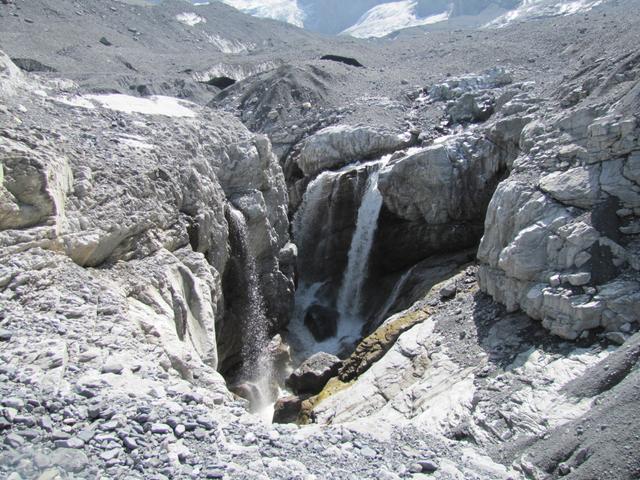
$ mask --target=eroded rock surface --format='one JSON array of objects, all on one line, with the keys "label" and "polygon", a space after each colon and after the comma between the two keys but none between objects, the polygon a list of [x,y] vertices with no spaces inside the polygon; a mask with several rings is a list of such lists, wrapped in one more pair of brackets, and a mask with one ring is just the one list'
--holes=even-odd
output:
[{"label": "eroded rock surface", "polygon": [[589,105],[588,101],[566,113],[542,118],[525,127],[520,142],[522,153],[514,162],[511,176],[499,186],[490,204],[478,257],[482,263],[480,274],[482,288],[512,311],[519,308],[540,321],[553,333],[573,340],[593,329],[602,328],[609,332],[635,331],[637,322],[639,276],[637,231],[640,187],[634,174],[638,156],[640,128],[632,110],[637,103],[632,82],[622,82],[615,90],[601,85],[599,94],[615,103],[611,108]]}]

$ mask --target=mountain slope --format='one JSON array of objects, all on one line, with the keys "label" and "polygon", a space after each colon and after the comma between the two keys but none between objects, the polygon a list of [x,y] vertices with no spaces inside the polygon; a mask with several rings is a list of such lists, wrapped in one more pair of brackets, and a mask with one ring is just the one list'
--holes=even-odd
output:
[{"label": "mountain slope", "polygon": [[[347,3],[334,0],[219,0],[251,15],[279,20],[303,27],[309,30],[329,34],[343,34],[359,37],[380,37],[401,29],[422,25],[438,24],[447,25],[448,21],[464,16],[466,26],[476,26],[501,27],[512,23],[544,17],[570,14],[589,10],[606,0],[425,0],[409,0],[395,1],[373,0],[355,0]],[[451,21],[452,26],[460,23]]]}]

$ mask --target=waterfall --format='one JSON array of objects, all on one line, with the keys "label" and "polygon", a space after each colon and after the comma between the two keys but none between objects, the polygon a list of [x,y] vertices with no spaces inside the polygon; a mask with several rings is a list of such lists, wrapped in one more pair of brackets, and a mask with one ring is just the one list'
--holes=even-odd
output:
[{"label": "waterfall", "polygon": [[322,204],[327,201],[326,188],[330,183],[331,179],[339,174],[338,172],[326,171],[319,175],[309,183],[304,194],[302,202],[295,215],[293,221],[293,236],[299,249],[299,255],[302,256],[306,254],[305,249],[314,243],[312,239],[308,238],[311,230],[308,226],[313,224],[317,221],[321,211]]},{"label": "waterfall", "polygon": [[400,277],[395,284],[392,291],[377,317],[373,325],[372,325],[374,329],[386,322],[388,313],[396,302],[399,296],[407,281],[413,272],[414,267],[412,267]]},{"label": "waterfall", "polygon": [[304,324],[305,313],[312,304],[317,303],[331,307],[333,302],[320,289],[330,286],[326,284],[331,278],[319,278],[301,271],[301,282],[296,292],[295,310],[290,325],[288,339],[293,347],[296,355],[302,359],[320,351],[336,354],[343,352],[361,337],[362,323],[360,316],[360,307],[363,287],[382,202],[382,197],[377,187],[380,170],[387,164],[390,155],[376,161],[349,165],[339,170],[322,172],[308,185],[302,202],[294,218],[293,225],[294,239],[299,249],[299,258],[308,258],[316,254],[316,259],[323,257],[315,253],[320,240],[317,236],[319,222],[335,222],[331,211],[327,212],[326,205],[334,191],[333,186],[339,177],[357,171],[367,183],[353,186],[354,202],[359,205],[356,217],[356,223],[349,247],[345,270],[336,272],[343,277],[336,302],[337,309],[340,314],[336,336],[320,342],[316,341]]},{"label": "waterfall", "polygon": [[368,179],[365,193],[358,211],[356,227],[351,243],[348,255],[348,263],[343,278],[338,297],[337,307],[343,319],[358,319],[361,313],[362,291],[366,276],[370,253],[372,247],[377,226],[379,213],[382,206],[383,199],[378,187],[378,182],[380,171],[388,162],[392,155],[387,155],[376,163],[376,169],[371,174]]},{"label": "waterfall", "polygon": [[244,215],[238,210],[230,206],[229,211],[230,230],[234,237],[235,246],[241,258],[242,265],[244,270],[246,303],[242,325],[242,336],[244,340],[241,348],[242,368],[240,379],[245,385],[252,411],[263,414],[268,417],[269,411],[276,399],[277,391],[273,369],[273,360],[269,351],[269,342],[268,321],[265,315],[264,301],[260,289],[256,266],[255,257],[250,250],[248,242],[248,230]]}]

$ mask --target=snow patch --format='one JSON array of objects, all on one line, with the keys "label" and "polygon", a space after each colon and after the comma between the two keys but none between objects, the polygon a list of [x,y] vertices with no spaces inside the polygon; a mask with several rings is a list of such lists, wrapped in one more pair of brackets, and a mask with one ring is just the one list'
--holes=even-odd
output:
[{"label": "snow patch", "polygon": [[575,0],[571,1],[545,0],[523,0],[519,7],[513,10],[508,12],[485,25],[486,28],[501,28],[516,22],[524,21],[543,17],[569,15],[590,10],[604,2],[604,0]]},{"label": "snow patch", "polygon": [[218,35],[214,34],[206,34],[207,41],[214,46],[223,53],[234,54],[246,53],[256,48],[256,45],[252,43],[244,43],[238,40],[226,39]]},{"label": "snow patch", "polygon": [[444,12],[423,18],[418,17],[415,12],[418,2],[414,0],[402,0],[404,1],[390,2],[375,6],[368,11],[360,18],[356,24],[345,30],[341,33],[361,38],[376,37],[382,37],[400,29],[436,23],[446,21],[449,17],[449,12]]},{"label": "snow patch", "polygon": [[304,27],[304,21],[305,15],[303,11],[299,6],[297,0],[220,0],[225,3],[243,12],[257,17],[274,19],[286,22],[299,27]]},{"label": "snow patch", "polygon": [[176,20],[181,23],[188,26],[192,27],[200,23],[206,23],[206,19],[197,15],[196,13],[190,12],[186,12],[176,15]]},{"label": "snow patch", "polygon": [[[188,106],[197,106],[194,104],[171,97],[161,96],[154,96],[146,98],[142,98],[119,94],[109,94],[105,95],[87,95],[83,97],[84,100],[88,100],[108,109],[129,113],[139,113],[147,115],[160,115],[172,117],[194,117],[198,114]],[[83,106],[84,102],[81,100],[75,106]]]},{"label": "snow patch", "polygon": [[56,102],[73,107],[88,109],[94,109],[95,105],[88,100],[82,97],[78,96],[72,97],[60,97],[52,99]]}]

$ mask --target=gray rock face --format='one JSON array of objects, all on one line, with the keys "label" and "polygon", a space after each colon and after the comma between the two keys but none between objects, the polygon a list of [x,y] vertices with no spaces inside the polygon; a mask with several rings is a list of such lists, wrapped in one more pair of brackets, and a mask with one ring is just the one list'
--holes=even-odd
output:
[{"label": "gray rock face", "polygon": [[0,194],[3,201],[0,207],[0,229],[12,229],[36,226],[43,223],[56,223],[64,218],[64,209],[66,197],[70,190],[73,182],[72,173],[67,160],[64,156],[44,151],[37,151],[24,144],[4,137],[0,144],[0,154],[3,159],[2,165],[4,180]]},{"label": "gray rock face", "polygon": [[[618,331],[623,324],[636,321],[631,313],[639,308],[638,258],[635,243],[631,241],[640,205],[640,185],[635,183],[633,174],[640,131],[636,119],[594,109],[583,108],[525,129],[521,142],[525,152],[515,161],[511,177],[500,185],[491,203],[485,224],[486,230],[478,255],[483,264],[480,274],[482,288],[512,310],[520,308],[534,318],[540,319],[550,331],[565,338],[576,339],[586,330],[603,327],[608,331]],[[530,179],[534,170],[539,176],[537,182]]]},{"label": "gray rock face", "polygon": [[336,356],[323,352],[319,352],[310,357],[297,369],[289,376],[286,383],[291,388],[298,394],[318,394],[326,384],[328,380],[336,375],[342,365],[342,361]]},{"label": "gray rock face", "polygon": [[[160,118],[137,113],[125,114],[91,104],[81,107],[64,104],[70,93],[53,89],[44,107],[30,103],[31,80],[13,81],[22,77],[7,62],[2,86],[13,85],[16,90],[3,89],[7,105],[16,105],[18,91],[23,94],[23,118],[38,118],[43,133],[33,135],[17,126],[3,131],[0,137],[0,162],[3,182],[0,192],[0,243],[3,255],[12,255],[13,263],[4,263],[8,285],[16,271],[35,261],[34,246],[54,253],[68,269],[65,256],[81,267],[103,266],[119,278],[115,280],[126,299],[115,311],[132,319],[144,331],[157,336],[177,370],[192,379],[189,364],[194,358],[215,372],[220,360],[237,355],[239,348],[239,329],[227,315],[222,282],[229,260],[229,230],[224,211],[232,201],[248,218],[248,242],[257,264],[259,280],[265,299],[267,314],[275,329],[287,321],[293,291],[292,272],[282,273],[278,259],[279,252],[288,242],[287,195],[283,174],[266,138],[249,134],[239,122],[202,111],[198,120],[186,123],[169,112]],[[82,122],[96,126],[88,142],[76,127]],[[71,119],[61,130],[59,117]],[[229,341],[217,345],[220,333]],[[46,265],[51,265],[52,257],[46,253]],[[170,128],[173,135],[167,136],[162,129]],[[108,366],[109,373],[123,371]],[[55,105],[56,118],[50,114]]]},{"label": "gray rock face", "polygon": [[[638,55],[636,51],[639,14],[633,0],[618,0],[578,19],[554,18],[503,30],[410,31],[375,41],[321,37],[280,25],[244,17],[219,2],[192,7],[182,0],[166,0],[156,6],[134,1],[0,1],[0,42],[12,55],[57,69],[37,76],[22,72],[0,55],[0,399],[0,478],[375,478],[395,480],[426,472],[436,477],[509,479],[559,477],[627,479],[639,472],[637,400],[638,222]],[[273,425],[248,412],[246,402],[231,395],[219,370],[231,375],[241,361],[247,321],[262,317],[246,306],[264,304],[268,320],[259,324],[274,333],[287,322],[294,279],[320,302],[331,304],[342,278],[364,188],[372,177],[370,164],[389,149],[383,207],[378,218],[374,245],[363,280],[362,324],[367,336],[317,396],[283,399],[276,407],[276,419],[320,421],[324,426]],[[286,346],[275,340],[266,348],[278,366],[272,377],[283,376],[290,356]],[[307,235],[290,244],[288,219],[298,210],[306,212]],[[205,83],[219,75],[239,80],[211,102],[218,89]],[[327,53],[358,59],[366,69],[320,59]],[[267,390],[249,379],[237,391],[256,399]],[[86,86],[95,92],[130,91],[142,97],[88,96]],[[209,103],[215,110],[151,94],[169,94]],[[351,125],[336,138],[323,136],[330,125]],[[532,313],[509,312],[479,290],[479,286],[509,307]],[[470,264],[484,229],[480,266]],[[481,73],[496,60],[496,44],[505,67]],[[323,384],[329,365],[311,371]],[[351,336],[327,344],[351,348]],[[393,137],[411,131],[410,145]],[[52,73],[82,81],[83,88]]]},{"label": "gray rock face", "polygon": [[496,187],[506,171],[517,149],[513,145],[526,121],[510,122],[500,120],[488,126],[481,132],[474,132],[445,138],[442,142],[416,150],[411,150],[409,154],[392,162],[380,173],[379,188],[383,196],[384,208],[379,221],[373,259],[383,270],[392,271],[408,267],[430,255],[464,249],[476,245],[482,235],[485,213],[490,199]]}]

